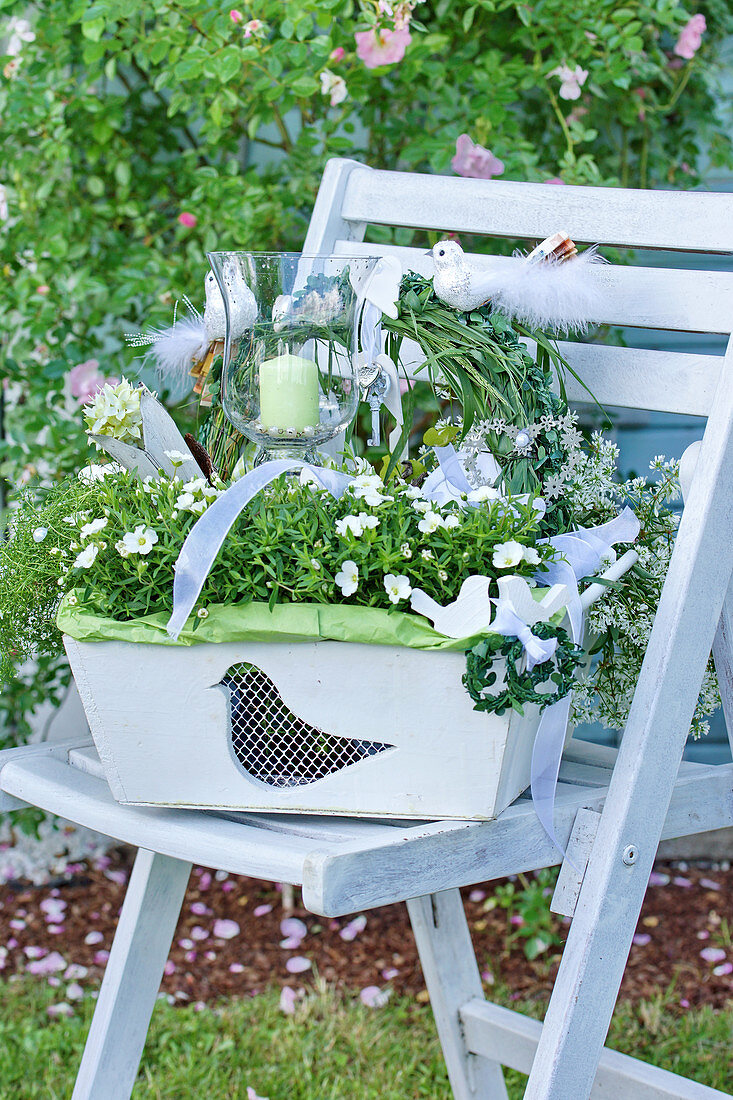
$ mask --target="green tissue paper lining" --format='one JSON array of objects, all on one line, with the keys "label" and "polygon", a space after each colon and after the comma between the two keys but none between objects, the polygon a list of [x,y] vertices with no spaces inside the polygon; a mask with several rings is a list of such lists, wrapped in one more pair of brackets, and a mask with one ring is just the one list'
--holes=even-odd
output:
[{"label": "green tissue paper lining", "polygon": [[109,619],[84,607],[77,591],[78,604],[70,604],[67,595],[62,599],[57,615],[57,625],[60,631],[77,640],[92,642],[115,641],[168,645],[193,645],[201,643],[333,640],[367,644],[403,646],[416,649],[464,651],[477,643],[487,632],[460,639],[447,637],[435,631],[424,616],[370,607],[312,603],[276,604],[271,611],[267,603],[254,601],[244,605],[209,605],[206,619],[191,616],[176,642],[166,635],[168,612],[160,612],[125,622]]}]

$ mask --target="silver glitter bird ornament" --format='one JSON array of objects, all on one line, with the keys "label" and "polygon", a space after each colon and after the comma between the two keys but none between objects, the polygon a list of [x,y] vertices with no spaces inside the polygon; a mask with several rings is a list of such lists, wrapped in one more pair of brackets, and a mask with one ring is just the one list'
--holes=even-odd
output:
[{"label": "silver glitter bird ornament", "polygon": [[510,258],[482,258],[480,262],[466,256],[457,240],[438,241],[431,252],[435,268],[433,285],[436,296],[448,306],[464,312],[489,304],[514,319],[531,327],[567,332],[583,332],[591,324],[601,320],[603,301],[602,287],[596,271],[588,270],[605,262],[593,247],[578,255],[574,243],[563,233],[557,233],[548,238],[528,255],[516,254]]},{"label": "silver glitter bird ornament", "polygon": [[[174,317],[173,325],[125,335],[128,344],[137,347],[150,346],[149,355],[155,364],[161,384],[176,392],[190,384],[191,374],[196,379],[195,390],[200,392],[211,365],[214,350],[220,350],[226,335],[226,313],[223,296],[213,273],[209,272],[205,280],[205,308],[203,316],[187,298],[183,299],[188,314]],[[239,339],[254,323],[257,316],[257,301],[233,259],[223,270],[230,312],[231,334],[233,339]]]}]

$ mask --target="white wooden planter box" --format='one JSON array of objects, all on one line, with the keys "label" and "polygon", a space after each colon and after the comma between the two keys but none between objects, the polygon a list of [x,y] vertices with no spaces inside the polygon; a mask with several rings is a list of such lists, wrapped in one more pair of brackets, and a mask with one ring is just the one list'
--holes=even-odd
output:
[{"label": "white wooden planter box", "polygon": [[537,707],[527,707],[524,719],[512,712],[499,716],[476,712],[460,680],[465,669],[464,653],[327,641],[284,643],[226,643],[176,647],[122,642],[78,642],[66,636],[66,649],[113,796],[122,803],[186,807],[395,817],[489,819],[496,816],[529,785],[531,753],[539,717]]}]

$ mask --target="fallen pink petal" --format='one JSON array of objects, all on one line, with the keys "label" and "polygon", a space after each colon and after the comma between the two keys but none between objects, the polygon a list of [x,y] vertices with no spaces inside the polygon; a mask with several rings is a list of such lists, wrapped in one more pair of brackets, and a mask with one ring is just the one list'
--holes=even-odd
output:
[{"label": "fallen pink petal", "polygon": [[91,931],[85,936],[84,943],[87,945],[94,945],[104,941],[104,935],[98,931]]},{"label": "fallen pink petal", "polygon": [[209,931],[199,926],[195,926],[191,931],[191,939],[195,941],[202,941],[208,939],[210,935]]},{"label": "fallen pink petal", "polygon": [[725,976],[733,973],[733,963],[728,961],[716,966],[715,966],[712,972],[716,977]]},{"label": "fallen pink petal", "polygon": [[479,889],[475,889],[470,892],[469,897],[469,901],[476,903],[480,902],[484,900],[486,896],[486,891]]},{"label": "fallen pink petal", "polygon": [[34,960],[28,963],[26,970],[30,973],[36,975],[49,975],[66,969],[67,963],[65,959],[57,952],[52,952],[42,958]]},{"label": "fallen pink petal", "polygon": [[699,884],[704,889],[717,892],[721,890],[721,885],[713,880],[705,878],[701,878]]},{"label": "fallen pink petal", "polygon": [[694,885],[690,880],[682,876],[677,876],[672,879],[674,885],[683,888],[690,888]]},{"label": "fallen pink petal", "polygon": [[256,1093],[255,1089],[250,1086],[247,1086],[246,1093],[246,1100],[268,1100],[268,1098],[260,1095]]},{"label": "fallen pink petal", "polygon": [[350,921],[341,930],[339,934],[341,939],[347,942],[351,942],[366,928],[367,920],[365,916],[360,915]]},{"label": "fallen pink petal", "polygon": [[253,909],[253,915],[256,917],[264,916],[272,911],[273,907],[271,904],[261,904]]},{"label": "fallen pink petal", "polygon": [[229,919],[218,919],[214,922],[213,933],[216,938],[228,940],[233,938],[240,934],[240,926],[236,921]]},{"label": "fallen pink petal", "polygon": [[298,997],[295,991],[290,987],[283,987],[280,994],[279,1007],[284,1014],[290,1015],[294,1014],[296,1004]]},{"label": "fallen pink petal", "polygon": [[705,961],[709,963],[720,963],[725,959],[726,953],[723,948],[707,947],[700,951],[700,956]]},{"label": "fallen pink petal", "polygon": [[302,943],[302,938],[293,936],[280,941],[280,947],[286,950],[298,949]]},{"label": "fallen pink petal", "polygon": [[644,933],[638,933],[633,936],[632,943],[638,946],[644,946],[648,945],[651,941],[651,935]]},{"label": "fallen pink petal", "polygon": [[290,917],[282,920],[280,924],[280,931],[283,936],[287,938],[294,938],[301,940],[307,935],[308,929],[306,924],[301,919]]},{"label": "fallen pink petal", "polygon": [[285,965],[288,972],[294,974],[303,973],[311,968],[311,960],[302,956],[295,956],[288,959]]},{"label": "fallen pink petal", "polygon": [[384,1006],[389,999],[391,990],[387,989],[382,989],[376,986],[370,986],[361,990],[360,997],[361,1003],[370,1008],[378,1008]]},{"label": "fallen pink petal", "polygon": [[52,1018],[69,1017],[74,1015],[74,1011],[71,1005],[66,1002],[61,1002],[47,1007],[47,1014]]}]

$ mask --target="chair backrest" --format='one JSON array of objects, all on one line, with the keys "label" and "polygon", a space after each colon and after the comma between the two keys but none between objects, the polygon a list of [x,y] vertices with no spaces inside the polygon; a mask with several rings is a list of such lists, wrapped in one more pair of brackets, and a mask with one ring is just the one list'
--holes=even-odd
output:
[{"label": "chair backrest", "polygon": [[[692,192],[650,191],[478,180],[376,170],[347,159],[333,159],[326,166],[303,251],[331,251],[338,254],[396,254],[407,268],[432,276],[432,261],[423,249],[362,243],[369,224],[523,239],[533,243],[562,228],[577,242],[685,253],[733,253],[733,195]],[[708,416],[726,356],[611,346],[571,341],[561,343],[562,352],[602,405]],[[607,264],[593,274],[603,281],[605,304],[601,322],[633,328],[730,335],[733,330],[733,272]],[[588,394],[571,378],[566,379],[569,399],[582,401]]]}]

